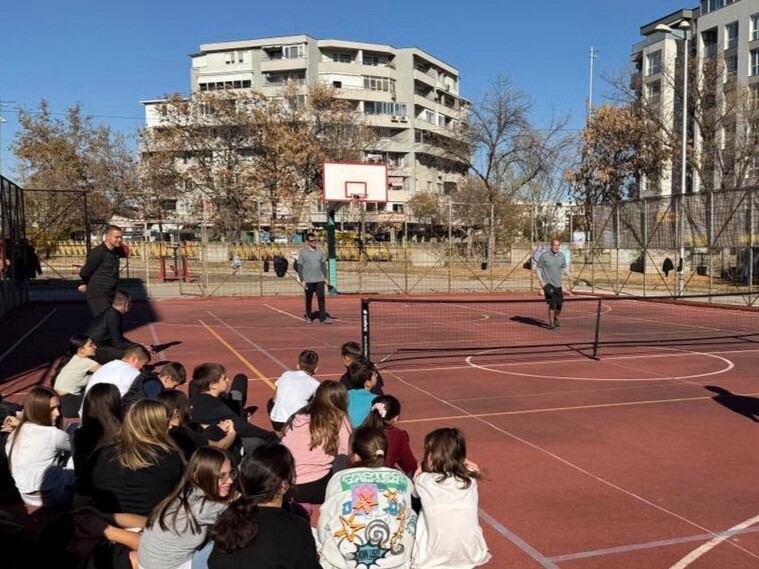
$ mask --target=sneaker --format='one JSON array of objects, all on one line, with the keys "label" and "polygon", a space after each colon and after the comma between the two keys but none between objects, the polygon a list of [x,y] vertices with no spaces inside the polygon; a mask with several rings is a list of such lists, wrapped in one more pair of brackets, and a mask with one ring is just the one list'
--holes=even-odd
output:
[{"label": "sneaker", "polygon": [[331,318],[327,317],[325,319],[320,321],[321,324],[332,324],[333,322]]},{"label": "sneaker", "polygon": [[553,322],[550,322],[548,327],[550,331],[551,330],[555,330],[557,329],[557,325]]},{"label": "sneaker", "polygon": [[560,328],[561,326],[561,325],[559,321],[555,321],[554,324],[554,328]]},{"label": "sneaker", "polygon": [[309,324],[311,324],[313,321],[308,315],[304,316],[304,321]]}]

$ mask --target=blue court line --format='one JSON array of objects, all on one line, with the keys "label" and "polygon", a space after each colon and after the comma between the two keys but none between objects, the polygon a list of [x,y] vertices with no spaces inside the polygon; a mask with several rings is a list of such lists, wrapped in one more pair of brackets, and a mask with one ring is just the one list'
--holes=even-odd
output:
[{"label": "blue court line", "polygon": [[731,530],[710,534],[703,534],[669,539],[609,548],[586,551],[550,557],[549,560],[553,562],[560,562],[628,552],[640,550],[646,550],[691,542],[708,541],[717,538],[727,538],[739,535],[759,532],[759,528],[749,528],[741,530]]},{"label": "blue court line", "polygon": [[512,532],[482,509],[479,509],[479,517],[491,526],[492,528],[512,542],[545,568],[548,569],[559,569],[559,567],[550,559],[542,554],[524,540]]}]

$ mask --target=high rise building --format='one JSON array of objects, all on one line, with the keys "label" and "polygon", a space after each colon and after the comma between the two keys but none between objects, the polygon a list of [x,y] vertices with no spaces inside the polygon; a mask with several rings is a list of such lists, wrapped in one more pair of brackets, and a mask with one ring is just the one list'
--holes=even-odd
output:
[{"label": "high rise building", "polygon": [[[441,137],[451,137],[458,122],[465,119],[468,103],[460,94],[460,77],[456,68],[418,48],[396,48],[388,45],[342,40],[321,40],[305,35],[286,36],[202,44],[198,52],[191,56],[191,92],[253,89],[274,98],[286,84],[297,84],[305,94],[308,85],[323,83],[335,87],[337,96],[350,101],[377,135],[376,145],[365,153],[366,161],[387,162],[389,177],[388,203],[377,207],[377,216],[392,214],[396,219],[404,220],[406,202],[415,192],[426,191],[449,193],[460,183],[467,170],[466,163],[450,160],[437,142]],[[156,107],[162,101],[144,101],[147,128],[159,123]],[[325,217],[316,205],[311,221],[319,223]]]},{"label": "high rise building", "polygon": [[682,187],[679,151],[657,180],[640,179],[640,196],[668,195],[744,186],[746,179],[754,183],[757,171],[751,155],[755,145],[751,133],[759,76],[759,0],[703,0],[698,8],[679,10],[647,24],[640,29],[644,39],[632,47],[632,60],[635,66],[633,81],[639,87],[639,96],[649,110],[653,109],[664,130],[679,134],[682,128],[683,95],[686,91],[685,73],[686,55],[689,68],[687,94],[686,137],[693,150],[686,171],[686,187]]}]

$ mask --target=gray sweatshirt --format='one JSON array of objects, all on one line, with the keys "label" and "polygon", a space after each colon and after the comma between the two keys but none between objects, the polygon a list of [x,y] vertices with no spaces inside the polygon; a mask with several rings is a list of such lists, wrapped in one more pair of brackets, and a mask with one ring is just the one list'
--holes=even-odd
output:
[{"label": "gray sweatshirt", "polygon": [[[214,524],[219,515],[226,507],[225,503],[215,502],[204,499],[204,494],[198,489],[194,489],[190,496],[190,502],[193,513],[200,526],[201,532],[193,534],[188,527],[187,518],[183,510],[177,517],[176,527],[171,531],[163,531],[157,521],[151,528],[146,528],[142,534],[138,551],[138,558],[140,566],[146,569],[177,569],[191,559],[196,550],[200,548],[205,542],[208,528]],[[171,529],[171,517],[174,510],[170,508],[167,519],[168,525]]]},{"label": "gray sweatshirt", "polygon": [[297,260],[298,264],[298,269],[299,281],[307,283],[321,282],[327,280],[326,267],[326,259],[324,253],[319,249],[311,250],[308,246],[300,250]]}]

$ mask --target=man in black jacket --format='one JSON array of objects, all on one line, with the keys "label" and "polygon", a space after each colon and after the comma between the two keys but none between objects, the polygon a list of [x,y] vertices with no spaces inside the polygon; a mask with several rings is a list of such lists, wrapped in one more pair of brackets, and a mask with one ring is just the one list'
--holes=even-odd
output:
[{"label": "man in black jacket", "polygon": [[94,357],[97,362],[103,364],[122,358],[126,349],[136,343],[123,336],[123,315],[127,313],[131,306],[131,300],[128,294],[122,291],[117,291],[114,295],[112,305],[94,318],[86,334],[91,338],[97,347],[97,351]]},{"label": "man in black jacket", "polygon": [[119,278],[119,272],[120,258],[126,256],[123,246],[123,232],[121,228],[115,225],[107,225],[103,242],[88,253],[86,261],[79,274],[84,283],[78,287],[79,292],[86,293],[87,302],[93,315],[96,316],[107,309],[112,304]]},{"label": "man in black jacket", "polygon": [[[230,381],[227,376],[223,365],[212,363],[205,363],[196,367],[193,372],[193,380],[190,387],[192,410],[191,422],[206,426],[214,426],[227,419],[232,421],[241,444],[246,454],[262,444],[280,442],[277,434],[252,424],[234,411],[227,400],[227,393],[230,389]],[[247,384],[243,387],[247,391]]]}]

